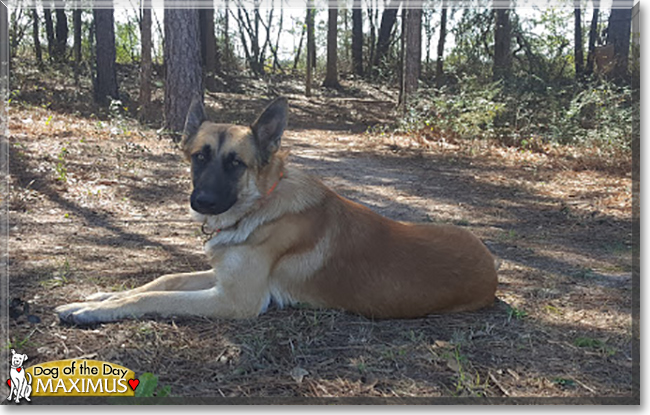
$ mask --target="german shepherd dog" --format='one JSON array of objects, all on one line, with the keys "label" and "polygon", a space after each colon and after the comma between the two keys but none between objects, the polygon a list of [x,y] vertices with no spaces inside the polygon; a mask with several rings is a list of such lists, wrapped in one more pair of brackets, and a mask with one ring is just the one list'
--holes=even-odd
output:
[{"label": "german shepherd dog", "polygon": [[86,301],[59,306],[56,310],[62,321],[87,324],[153,315],[164,316],[201,316],[223,318],[252,318],[265,311],[271,303],[281,306],[303,303],[316,307],[339,309],[373,318],[414,318],[433,313],[470,311],[494,304],[497,281],[494,259],[482,242],[468,231],[454,226],[396,222],[380,216],[366,207],[339,196],[319,180],[287,163],[288,153],[279,148],[286,125],[288,108],[286,97],[274,99],[250,127],[207,122],[202,101],[195,98],[189,110],[181,144],[184,154],[191,163],[193,189],[190,200],[192,215],[211,236],[204,246],[213,270],[163,276],[138,288],[122,292],[93,294]]}]

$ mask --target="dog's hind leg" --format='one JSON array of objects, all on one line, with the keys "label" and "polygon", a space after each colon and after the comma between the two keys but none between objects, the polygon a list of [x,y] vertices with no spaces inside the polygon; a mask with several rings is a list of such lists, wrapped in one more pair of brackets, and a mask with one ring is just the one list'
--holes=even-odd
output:
[{"label": "dog's hind leg", "polygon": [[170,291],[195,291],[208,289],[216,285],[216,275],[214,270],[198,272],[164,275],[140,287],[130,290],[110,293],[100,292],[91,295],[85,298],[86,301],[100,301],[120,299],[147,292]]}]

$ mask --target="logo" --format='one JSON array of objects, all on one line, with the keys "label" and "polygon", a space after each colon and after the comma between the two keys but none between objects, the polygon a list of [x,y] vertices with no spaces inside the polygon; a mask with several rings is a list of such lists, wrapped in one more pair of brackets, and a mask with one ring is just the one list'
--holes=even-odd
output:
[{"label": "logo", "polygon": [[15,396],[15,403],[20,403],[21,399],[31,402],[31,398],[45,396],[133,396],[140,382],[133,371],[116,364],[96,360],[74,359],[47,362],[24,368],[22,363],[29,358],[24,354],[19,354],[12,350],[10,378],[6,382],[11,389],[8,400]]},{"label": "logo", "polygon": [[32,392],[32,378],[31,374],[26,372],[23,367],[24,361],[29,359],[26,354],[17,354],[14,349],[11,349],[12,356],[11,361],[10,377],[7,381],[10,388],[10,393],[7,399],[10,402],[15,395],[15,403],[20,403],[20,399],[24,399],[28,402],[32,400],[29,398]]}]

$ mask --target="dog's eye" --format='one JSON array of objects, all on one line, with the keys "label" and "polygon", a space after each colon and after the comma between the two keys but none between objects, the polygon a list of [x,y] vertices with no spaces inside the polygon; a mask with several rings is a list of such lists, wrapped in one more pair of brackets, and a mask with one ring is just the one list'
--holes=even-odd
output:
[{"label": "dog's eye", "polygon": [[204,163],[206,160],[206,158],[204,154],[202,153],[196,153],[194,156],[195,161],[199,163]]},{"label": "dog's eye", "polygon": [[229,169],[233,169],[239,167],[244,167],[246,166],[243,161],[235,156],[232,156],[227,159],[226,164],[226,168]]}]

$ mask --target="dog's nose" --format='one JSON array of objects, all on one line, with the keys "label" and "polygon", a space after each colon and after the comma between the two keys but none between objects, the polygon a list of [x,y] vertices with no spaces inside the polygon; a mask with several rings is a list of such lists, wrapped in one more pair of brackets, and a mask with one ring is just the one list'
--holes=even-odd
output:
[{"label": "dog's nose", "polygon": [[201,192],[191,197],[191,205],[192,209],[200,213],[210,213],[214,211],[218,205],[218,200],[216,196],[206,192]]}]

